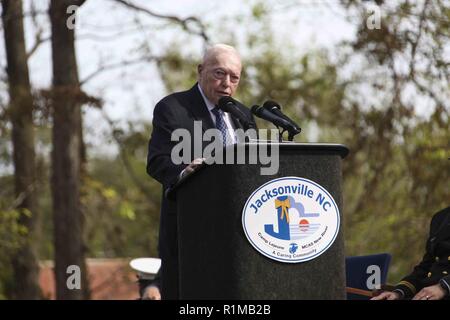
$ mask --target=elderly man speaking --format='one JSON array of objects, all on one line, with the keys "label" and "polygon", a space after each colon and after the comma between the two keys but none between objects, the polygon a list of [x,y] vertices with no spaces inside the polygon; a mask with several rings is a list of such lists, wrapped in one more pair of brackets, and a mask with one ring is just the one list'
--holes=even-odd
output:
[{"label": "elderly man speaking", "polygon": [[[217,44],[206,50],[202,63],[198,65],[198,82],[189,90],[168,95],[156,104],[153,117],[153,130],[148,147],[147,170],[148,174],[161,183],[163,188],[163,197],[161,207],[159,239],[159,253],[162,260],[161,275],[162,299],[178,299],[178,254],[177,215],[176,202],[165,197],[165,190],[177,182],[184,174],[192,172],[203,162],[203,158],[191,159],[191,164],[175,164],[171,158],[171,151],[175,144],[171,139],[171,135],[174,130],[182,128],[189,131],[193,139],[198,138],[194,136],[194,121],[201,121],[203,132],[209,129],[216,128],[223,134],[225,145],[236,143],[236,137],[234,130],[242,128],[240,121],[232,115],[225,113],[217,107],[219,99],[224,96],[233,96],[238,87],[242,68],[240,56],[233,47],[223,44]],[[248,122],[255,124],[249,109],[237,103],[235,104],[247,118]],[[204,141],[202,149],[207,145]]]}]

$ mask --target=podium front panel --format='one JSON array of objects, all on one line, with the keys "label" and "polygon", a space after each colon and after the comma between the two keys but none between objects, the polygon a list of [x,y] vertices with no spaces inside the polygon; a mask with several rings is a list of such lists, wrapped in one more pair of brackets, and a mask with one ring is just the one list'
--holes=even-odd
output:
[{"label": "podium front panel", "polygon": [[[342,154],[331,147],[312,148],[309,144],[305,148],[292,146],[280,148],[279,169],[277,175],[260,175],[260,165],[211,165],[201,170],[185,182],[177,189],[179,252],[180,299],[345,299],[345,262],[342,213]],[[245,235],[242,224],[242,210],[249,196],[260,186],[274,179],[291,176],[300,177],[313,181],[326,189],[334,199],[341,215],[339,232],[333,244],[322,254],[311,260],[298,263],[285,263],[276,261],[262,255],[249,242]]]}]

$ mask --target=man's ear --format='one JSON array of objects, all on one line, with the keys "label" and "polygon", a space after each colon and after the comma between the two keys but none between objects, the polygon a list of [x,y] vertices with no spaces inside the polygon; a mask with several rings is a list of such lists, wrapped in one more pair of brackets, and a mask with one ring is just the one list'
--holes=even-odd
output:
[{"label": "man's ear", "polygon": [[201,64],[200,63],[197,67],[198,76],[200,76],[201,73],[203,69],[203,65]]}]

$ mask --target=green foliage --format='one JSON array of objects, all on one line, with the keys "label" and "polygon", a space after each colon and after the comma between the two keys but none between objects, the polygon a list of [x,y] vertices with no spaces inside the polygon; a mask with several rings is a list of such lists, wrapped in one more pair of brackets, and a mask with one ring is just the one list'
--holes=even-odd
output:
[{"label": "green foliage", "polygon": [[[144,124],[133,123],[127,132],[114,132],[122,152],[111,159],[105,156],[89,159],[87,170],[82,182],[81,199],[85,227],[84,234],[88,257],[126,257],[157,256],[157,246],[161,189],[160,185],[146,174],[145,169],[146,150],[151,128]],[[26,229],[17,223],[19,211],[10,209],[14,201],[13,176],[2,176],[0,182],[0,299],[7,298],[8,289],[12,287],[11,278],[11,255],[23,242]],[[40,213],[38,251],[40,260],[53,259],[53,232],[52,209],[50,186],[50,171],[48,159],[38,157],[38,193]],[[48,146],[41,137],[47,137],[49,129],[42,127],[37,130],[42,150],[48,149]]]},{"label": "green foliage", "polygon": [[169,51],[165,53],[164,58],[158,64],[161,76],[168,92],[172,92],[189,89],[197,80],[197,66],[199,63],[198,59],[187,57],[183,57],[181,53],[177,51],[178,45],[174,43]]},{"label": "green foliage", "polygon": [[[352,152],[343,162],[345,239],[347,255],[362,255],[379,252],[389,252],[394,256],[389,281],[395,282],[408,273],[421,258],[432,213],[449,205],[450,191],[448,184],[450,177],[448,151],[450,138],[448,105],[444,104],[442,94],[448,86],[448,61],[443,63],[441,36],[433,34],[430,42],[417,42],[418,19],[413,13],[421,12],[416,6],[405,1],[384,12],[382,29],[370,31],[366,27],[367,9],[361,2],[348,1],[349,12],[360,12],[359,30],[354,43],[345,43],[336,49],[341,58],[335,63],[331,62],[326,51],[320,50],[297,54],[298,50],[290,46],[288,41],[283,42],[284,51],[278,50],[279,46],[267,24],[264,6],[253,7],[254,23],[261,26],[247,36],[248,55],[243,57],[244,71],[237,95],[238,99],[249,105],[271,99],[278,101],[285,112],[302,126],[303,132],[296,140],[344,143]],[[425,117],[416,113],[414,99],[404,99],[411,85],[416,89],[415,93],[418,97],[425,96],[431,101],[431,117]],[[442,25],[448,10],[441,10],[434,5],[425,9],[425,25],[435,25],[442,32],[446,32]],[[411,71],[407,74],[398,72],[392,67],[398,55],[403,56]],[[180,79],[165,78],[166,87],[179,89]],[[185,63],[177,63],[184,69],[196,65],[190,56]],[[343,70],[348,70],[349,64],[354,70],[352,77],[341,77]],[[354,64],[354,58],[362,53],[367,62]],[[361,88],[361,83],[369,84],[371,92]],[[431,20],[431,14],[442,16],[439,20]],[[430,68],[422,69],[423,61],[431,64]],[[369,101],[367,94],[380,97]],[[270,127],[267,123],[259,122],[259,127]],[[427,37],[432,28],[422,31]],[[165,69],[169,74],[176,69]],[[192,76],[185,79],[193,82]]]},{"label": "green foliage", "polygon": [[12,280],[12,269],[10,260],[13,255],[24,243],[24,238],[28,232],[27,228],[17,222],[21,214],[30,215],[29,211],[13,209],[11,205],[14,200],[13,193],[12,195],[13,189],[6,187],[12,183],[11,177],[0,177],[0,196],[0,261],[0,300],[7,298],[7,293],[13,285]]},{"label": "green foliage", "polygon": [[122,153],[113,159],[103,158],[94,158],[89,161],[90,167],[89,174],[83,179],[82,201],[85,212],[85,223],[86,239],[89,249],[89,256],[98,257],[124,257],[157,256],[157,244],[159,221],[159,209],[161,193],[161,188],[159,184],[148,176],[145,171],[146,148],[150,131],[148,127],[143,126],[141,131],[137,130],[134,125],[128,133],[122,132],[119,138]]},{"label": "green foliage", "polygon": [[1,249],[2,253],[6,253],[11,252],[20,247],[21,244],[23,243],[22,238],[27,235],[28,232],[27,228],[17,222],[21,214],[29,215],[29,212],[25,212],[22,210],[11,210],[6,209],[0,211],[0,233],[1,237],[0,239]]},{"label": "green foliage", "polygon": [[259,2],[255,4],[254,4],[252,8],[252,17],[258,20],[262,18],[267,15],[268,11],[269,10],[264,2]]},{"label": "green foliage", "polygon": [[[432,214],[449,205],[450,191],[448,183],[450,176],[448,153],[450,137],[448,93],[449,83],[448,59],[444,58],[443,49],[448,42],[448,29],[443,28],[448,10],[441,2],[430,1],[413,3],[405,0],[395,4],[389,2],[379,3],[382,16],[380,31],[366,29],[367,3],[347,1],[348,7],[359,14],[357,38],[351,44],[350,57],[363,54],[367,60],[364,71],[356,70],[358,81],[371,85],[373,89],[372,94],[383,98],[368,108],[357,99],[362,95],[358,91],[352,96],[347,95],[346,104],[352,106],[351,110],[343,120],[349,131],[344,141],[353,152],[344,162],[345,199],[347,251],[351,254],[364,254],[383,251],[393,254],[393,264],[389,280],[394,283],[411,271],[412,267],[419,262],[422,256]],[[416,114],[417,102],[428,108],[429,117]],[[349,83],[349,87],[355,88],[355,84]]]}]

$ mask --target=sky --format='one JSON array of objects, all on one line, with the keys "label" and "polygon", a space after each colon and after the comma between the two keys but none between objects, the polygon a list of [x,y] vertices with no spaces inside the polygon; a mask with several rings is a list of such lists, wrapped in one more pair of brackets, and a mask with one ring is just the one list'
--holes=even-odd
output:
[{"label": "sky", "polygon": [[[109,65],[132,60],[144,50],[149,50],[153,55],[157,55],[177,43],[183,43],[182,52],[200,60],[204,47],[201,38],[188,34],[178,27],[169,27],[166,21],[149,17],[144,14],[138,14],[110,0],[88,0],[76,13],[75,31],[77,38],[76,46],[80,80],[85,79],[101,66]],[[306,52],[314,48],[331,48],[344,39],[351,39],[355,33],[355,26],[347,21],[338,1],[333,0],[327,1],[314,0],[294,1],[269,0],[264,2],[271,13],[270,28],[275,35],[282,52],[286,43],[300,52]],[[103,112],[119,126],[126,129],[127,123],[138,120],[151,121],[154,105],[167,94],[155,65],[151,63],[139,63],[102,72],[84,84],[83,89],[89,94],[103,97]],[[207,27],[213,43],[223,42],[231,36],[239,43],[258,26],[252,23],[251,0],[206,1],[198,0],[135,0],[134,3],[160,14],[177,16],[183,18],[190,16],[199,17]],[[90,147],[90,153],[114,154],[116,150],[115,144],[104,144],[104,138],[110,135],[110,131],[101,111],[90,107],[84,107],[84,116],[86,141]],[[32,85],[36,89],[48,88],[51,83],[51,55],[50,40],[40,45],[29,61]],[[28,18],[25,25],[26,41],[28,49],[33,46],[36,28]],[[50,27],[48,19],[45,13],[38,16],[38,25],[43,31],[44,38],[50,36]],[[24,6],[28,11],[32,3],[38,10],[46,11],[48,0],[24,0]],[[4,45],[0,43],[0,63],[5,66]],[[243,25],[236,24],[236,17],[249,22]],[[241,53],[244,59],[248,54],[243,47]],[[225,30],[235,30],[234,35],[227,34]],[[137,18],[140,26],[135,27]],[[302,5],[292,6],[294,2]]]},{"label": "sky", "polygon": [[[154,67],[148,64],[129,67],[122,75],[123,70],[107,73],[88,84],[85,89],[95,94],[103,87],[108,86],[106,111],[115,119],[151,119],[152,109],[155,103],[167,94]],[[305,5],[289,12],[284,11],[274,15],[271,28],[282,39],[292,42],[298,49],[306,51],[315,46],[331,47],[345,38],[349,38],[355,30],[345,21],[343,15],[336,13],[337,9],[318,4],[320,1],[304,1]],[[229,26],[225,30],[233,29],[234,17],[241,15],[247,20],[251,13],[242,6],[242,1],[235,0],[225,1],[166,1],[138,1],[143,5],[158,13],[176,15],[182,17],[194,15],[200,18],[215,29],[220,30],[223,25]],[[99,44],[98,41],[84,40],[78,42],[79,61],[81,78],[92,70],[96,69],[101,56],[114,61],[124,60],[135,48],[137,42],[143,41],[142,32],[134,33],[130,32],[114,41]],[[122,7],[113,6],[106,1],[90,0],[79,12],[81,26],[78,32],[80,39],[89,34],[99,34],[98,30],[102,30],[101,34],[115,34],[112,30],[103,26],[116,26],[116,21],[122,21],[121,25],[133,25],[133,15]],[[203,48],[201,38],[184,34],[179,28],[161,29],[162,22],[142,16],[142,23],[146,25],[144,33],[148,36],[148,45],[155,54],[171,45],[175,39],[188,45],[181,50],[200,58]],[[212,42],[221,42],[227,35],[222,36],[219,31],[212,33]],[[106,6],[111,8],[106,15],[94,14]],[[270,1],[276,4],[283,1]],[[239,33],[245,35],[248,30]],[[292,29],[299,30],[292,34]],[[246,52],[240,52],[244,57]]]}]

